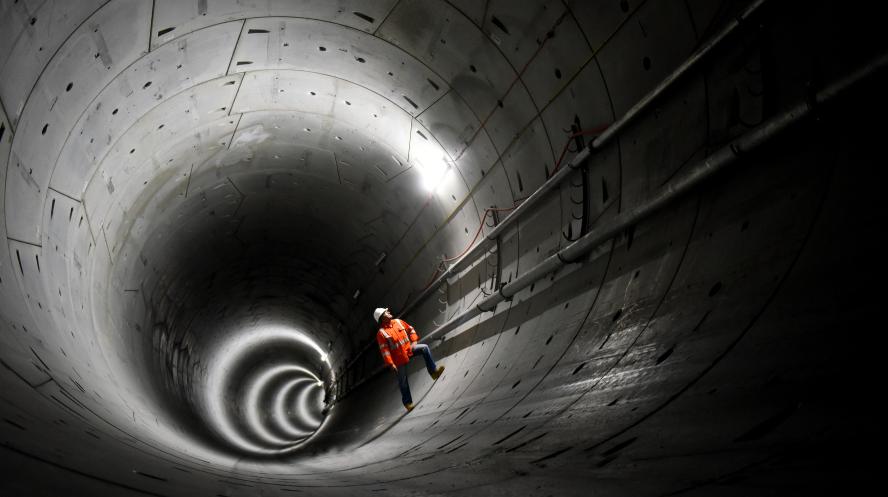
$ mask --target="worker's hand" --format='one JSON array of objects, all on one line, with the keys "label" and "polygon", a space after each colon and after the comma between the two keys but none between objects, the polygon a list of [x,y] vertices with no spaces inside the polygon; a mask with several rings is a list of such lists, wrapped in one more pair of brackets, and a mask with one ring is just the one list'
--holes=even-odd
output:
[{"label": "worker's hand", "polygon": [[392,365],[390,366],[392,371],[397,374],[397,370],[398,371],[396,366],[394,365]]}]

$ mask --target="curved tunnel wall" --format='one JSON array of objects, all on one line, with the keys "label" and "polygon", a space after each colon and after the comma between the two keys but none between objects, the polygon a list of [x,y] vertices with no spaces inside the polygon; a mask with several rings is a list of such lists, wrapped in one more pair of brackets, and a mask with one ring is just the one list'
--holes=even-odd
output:
[{"label": "curved tunnel wall", "polygon": [[[868,218],[850,217],[844,201],[874,202],[849,186],[856,172],[872,161],[867,132],[852,126],[841,108],[824,110],[823,124],[791,132],[699,189],[489,311],[432,341],[434,354],[449,369],[434,387],[418,366],[410,374],[418,408],[405,417],[392,378],[375,374],[380,360],[363,348],[374,332],[368,315],[379,304],[402,308],[426,285],[443,258],[454,258],[472,241],[481,219],[486,233],[568,159],[593,138],[576,134],[612,123],[746,6],[742,3],[680,2],[281,2],[253,8],[234,3],[115,0],[108,2],[3,2],[2,103],[5,253],[1,253],[4,489],[17,494],[162,495],[314,492],[318,494],[551,492],[616,494],[727,493],[753,488],[808,493],[855,474],[854,469],[806,454],[811,447],[847,449],[869,419],[822,394],[851,360],[821,339],[849,299],[847,290],[870,282],[864,272],[823,271],[823,260],[839,265],[865,260],[870,247],[837,246],[828,236],[841,228],[867,226]],[[423,334],[459,314],[572,241],[647,199],[708,154],[867,61],[880,50],[830,2],[806,7],[768,2],[708,59],[499,239],[496,246],[405,317]],[[324,384],[279,401],[306,405],[305,414],[275,425],[276,397],[245,403],[248,379],[298,364]],[[263,454],[248,417],[280,436],[292,429],[323,429],[293,449]],[[268,329],[283,331],[227,370],[225,358]],[[234,436],[217,417],[233,412]],[[222,373],[244,381],[219,388]],[[280,387],[303,373],[268,380]]]}]

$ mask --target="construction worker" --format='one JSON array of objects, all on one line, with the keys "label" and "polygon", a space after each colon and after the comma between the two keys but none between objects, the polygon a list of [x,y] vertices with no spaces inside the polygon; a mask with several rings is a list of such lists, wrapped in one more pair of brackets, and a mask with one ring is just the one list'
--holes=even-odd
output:
[{"label": "construction worker", "polygon": [[413,327],[399,319],[394,319],[388,308],[377,308],[372,315],[378,324],[378,331],[376,337],[382,357],[386,365],[396,373],[403,403],[408,412],[414,408],[407,378],[407,365],[414,354],[419,353],[423,355],[428,372],[434,381],[444,372],[444,366],[436,366],[428,345],[417,343],[419,338]]}]

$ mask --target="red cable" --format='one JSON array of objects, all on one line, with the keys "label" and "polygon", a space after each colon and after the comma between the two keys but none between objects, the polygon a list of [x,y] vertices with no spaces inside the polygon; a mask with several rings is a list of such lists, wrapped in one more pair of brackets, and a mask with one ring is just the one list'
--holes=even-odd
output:
[{"label": "red cable", "polygon": [[571,134],[568,138],[565,144],[552,172],[550,176],[556,172],[557,172],[565,155],[572,140],[580,136],[589,135],[598,136],[610,126],[608,125],[601,125],[597,127],[589,130],[584,130]]},{"label": "red cable", "polygon": [[[442,266],[459,259],[469,252],[482,232],[487,216],[492,212],[505,212],[513,210],[519,206],[527,197],[515,200],[515,205],[508,208],[500,208],[492,207],[486,208],[480,218],[479,226],[474,236],[461,253],[453,257],[449,258],[443,257],[439,265],[435,268],[429,281],[420,292],[423,292],[428,289],[442,271]],[[584,130],[571,134],[568,138],[550,176],[558,170],[572,140],[580,136],[600,135],[609,125],[602,125],[589,130]],[[426,202],[430,201],[432,197],[431,194]]]},{"label": "red cable", "polygon": [[460,254],[450,258],[442,258],[442,262],[445,263],[454,261],[465,255],[472,247],[477,240],[482,231],[487,215],[492,212],[502,212],[514,210],[519,205],[508,208],[499,208],[491,207],[486,209],[482,215],[480,221],[479,226],[472,240]]},{"label": "red cable", "polygon": [[[486,209],[482,215],[480,221],[479,226],[473,238],[461,253],[451,258],[442,258],[442,263],[452,262],[464,256],[473,246],[482,232],[487,215],[493,212],[501,212],[514,210],[524,199],[516,200],[516,205],[509,208],[501,208],[491,207]],[[610,125],[601,125],[597,127],[589,130],[584,130],[571,134],[566,142],[561,154],[550,176],[558,170],[570,144],[571,140],[580,136],[589,135],[599,135]],[[423,289],[424,292],[434,281],[439,270],[437,267],[431,281]]]}]

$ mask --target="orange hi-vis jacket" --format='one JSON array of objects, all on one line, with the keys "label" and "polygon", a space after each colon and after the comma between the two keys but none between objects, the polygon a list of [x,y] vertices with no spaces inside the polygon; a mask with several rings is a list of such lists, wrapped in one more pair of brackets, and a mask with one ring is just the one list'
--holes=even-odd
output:
[{"label": "orange hi-vis jacket", "polygon": [[379,327],[376,337],[382,357],[385,363],[390,366],[401,366],[408,363],[412,354],[412,343],[417,342],[419,338],[413,327],[399,319],[391,319],[386,327]]}]

